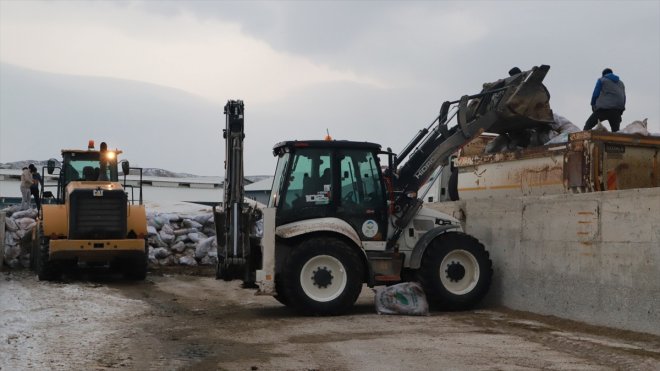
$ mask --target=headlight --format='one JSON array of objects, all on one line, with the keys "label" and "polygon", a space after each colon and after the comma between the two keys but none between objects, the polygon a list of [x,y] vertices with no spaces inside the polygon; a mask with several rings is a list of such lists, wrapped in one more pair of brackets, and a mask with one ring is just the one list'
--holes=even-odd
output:
[{"label": "headlight", "polygon": [[106,154],[106,158],[110,160],[111,160],[115,159],[116,155],[115,152],[109,151]]}]

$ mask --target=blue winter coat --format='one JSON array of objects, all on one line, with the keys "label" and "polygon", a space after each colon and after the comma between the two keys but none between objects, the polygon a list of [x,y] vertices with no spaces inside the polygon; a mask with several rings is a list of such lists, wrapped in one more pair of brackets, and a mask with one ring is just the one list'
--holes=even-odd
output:
[{"label": "blue winter coat", "polygon": [[592,95],[591,104],[596,110],[601,109],[616,109],[625,110],[626,97],[624,84],[617,75],[610,73],[598,79]]}]

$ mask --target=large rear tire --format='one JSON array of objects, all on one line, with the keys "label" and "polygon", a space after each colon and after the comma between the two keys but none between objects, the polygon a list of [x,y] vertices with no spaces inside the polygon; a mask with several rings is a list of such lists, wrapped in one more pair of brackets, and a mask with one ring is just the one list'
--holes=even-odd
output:
[{"label": "large rear tire", "polygon": [[124,275],[125,279],[140,281],[146,279],[148,267],[148,262],[147,253],[137,256],[129,258],[123,263]]},{"label": "large rear tire", "polygon": [[337,315],[348,311],[354,304],[361,291],[364,275],[364,266],[356,250],[339,239],[328,237],[315,237],[304,241],[294,248],[283,268],[282,276],[281,289],[284,295],[277,299],[306,315]]},{"label": "large rear tire", "polygon": [[487,294],[492,278],[492,263],[487,252],[482,244],[475,238],[460,232],[447,232],[435,238],[424,254],[418,275],[418,279],[426,291],[427,298],[432,307],[439,309],[452,310],[464,310],[472,308]]},{"label": "large rear tire", "polygon": [[44,236],[43,231],[43,227],[40,223],[38,227],[38,246],[35,258],[36,271],[39,281],[53,281],[59,279],[61,276],[61,268],[58,262],[50,260],[49,247],[49,238]]}]

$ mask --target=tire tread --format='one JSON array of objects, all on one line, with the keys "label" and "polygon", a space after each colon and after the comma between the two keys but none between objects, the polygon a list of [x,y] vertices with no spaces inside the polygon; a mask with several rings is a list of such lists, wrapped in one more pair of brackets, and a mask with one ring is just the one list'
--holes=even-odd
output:
[{"label": "tire tread", "polygon": [[[426,292],[428,301],[433,308],[445,310],[466,310],[475,306],[487,293],[492,281],[493,269],[489,253],[478,239],[463,232],[455,232],[451,231],[440,235],[426,249],[418,275],[418,280]],[[442,285],[438,276],[439,266],[443,259],[452,249],[446,246],[455,246],[457,240],[468,247],[463,248],[474,255],[479,265],[480,271],[479,282],[471,292],[460,296],[447,292]]]},{"label": "tire tread", "polygon": [[[284,295],[277,300],[292,307],[304,315],[318,315],[325,316],[342,314],[348,311],[353,305],[361,292],[364,274],[364,265],[356,251],[341,240],[331,237],[324,236],[322,237],[312,237],[301,242],[298,246],[294,247],[284,266],[278,292],[281,288]],[[334,300],[322,303],[313,301],[305,295],[299,282],[300,270],[311,254],[328,254],[332,252],[341,256],[340,260],[346,269],[348,282],[344,293]]]}]

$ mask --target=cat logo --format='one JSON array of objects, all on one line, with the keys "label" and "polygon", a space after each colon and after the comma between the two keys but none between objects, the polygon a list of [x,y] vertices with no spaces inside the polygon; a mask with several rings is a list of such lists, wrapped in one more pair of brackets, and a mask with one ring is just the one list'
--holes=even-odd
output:
[{"label": "cat logo", "polygon": [[101,189],[95,189],[97,190],[93,190],[93,196],[96,197],[103,197],[103,190]]}]

